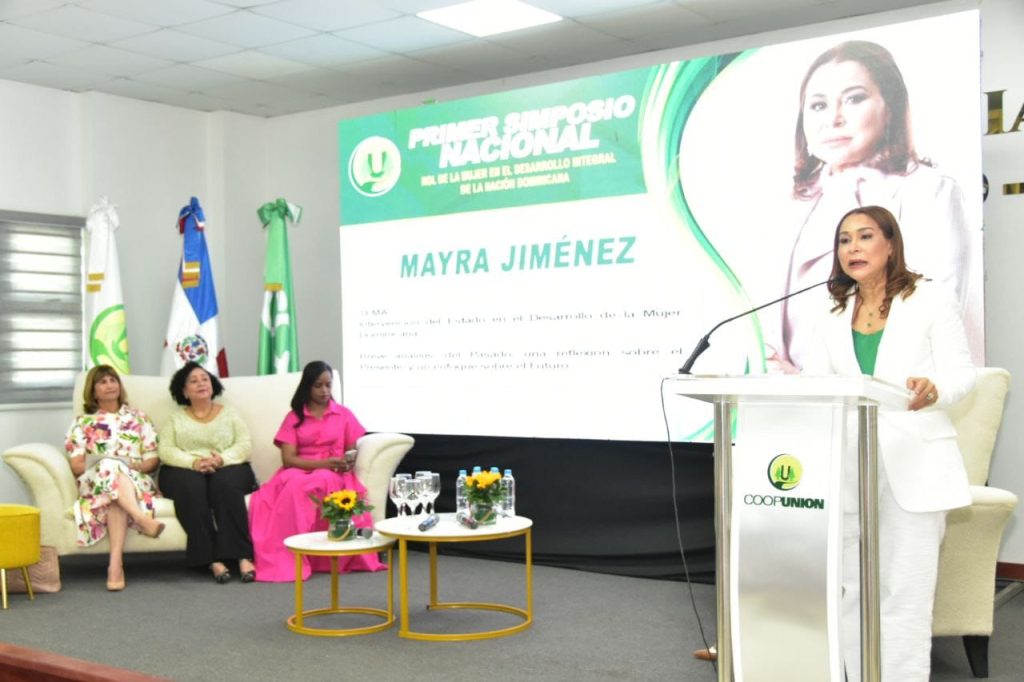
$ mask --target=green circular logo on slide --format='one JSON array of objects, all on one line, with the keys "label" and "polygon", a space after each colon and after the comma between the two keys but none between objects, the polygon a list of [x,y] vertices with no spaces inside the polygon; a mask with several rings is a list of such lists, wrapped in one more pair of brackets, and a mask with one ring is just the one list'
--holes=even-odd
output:
[{"label": "green circular logo on slide", "polygon": [[97,315],[90,330],[89,354],[94,365],[108,364],[120,373],[129,373],[130,369],[129,365],[126,320],[124,306],[120,304],[105,309]]},{"label": "green circular logo on slide", "polygon": [[381,196],[391,190],[398,181],[401,174],[401,154],[396,144],[387,138],[376,136],[365,139],[356,146],[349,159],[349,178],[353,187],[363,195],[371,197]]},{"label": "green circular logo on slide", "polygon": [[802,466],[800,462],[795,456],[788,454],[780,454],[771,460],[768,469],[768,479],[775,488],[784,491],[792,490],[798,486],[802,477]]}]

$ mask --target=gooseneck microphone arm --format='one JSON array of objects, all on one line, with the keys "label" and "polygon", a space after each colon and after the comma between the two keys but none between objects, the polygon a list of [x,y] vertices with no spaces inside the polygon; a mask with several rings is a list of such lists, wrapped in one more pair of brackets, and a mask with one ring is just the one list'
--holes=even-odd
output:
[{"label": "gooseneck microphone arm", "polygon": [[828,279],[783,296],[743,312],[739,314],[721,321],[717,324],[706,334],[699,341],[689,357],[684,364],[678,371],[679,374],[690,374],[691,369],[698,357],[710,347],[709,338],[716,330],[727,323],[748,315],[752,313],[785,300],[803,293],[811,289],[827,284],[832,280]]}]

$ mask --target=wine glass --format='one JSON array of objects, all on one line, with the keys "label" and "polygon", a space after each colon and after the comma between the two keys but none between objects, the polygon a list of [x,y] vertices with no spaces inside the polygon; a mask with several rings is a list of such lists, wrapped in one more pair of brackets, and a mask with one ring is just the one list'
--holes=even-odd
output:
[{"label": "wine glass", "polygon": [[394,474],[390,481],[388,491],[389,497],[396,508],[398,517],[404,516],[404,505],[406,501],[405,497],[406,489],[402,482],[409,479],[410,475],[406,473]]},{"label": "wine glass", "polygon": [[420,502],[422,487],[421,483],[423,479],[413,478],[410,477],[405,479],[400,485],[405,491],[404,496],[409,508],[410,514],[415,515],[419,513]]},{"label": "wine glass", "polygon": [[434,513],[434,502],[440,493],[440,474],[436,472],[424,471],[418,471],[415,476],[422,481],[422,486],[421,495],[425,500],[425,506],[427,513]]}]

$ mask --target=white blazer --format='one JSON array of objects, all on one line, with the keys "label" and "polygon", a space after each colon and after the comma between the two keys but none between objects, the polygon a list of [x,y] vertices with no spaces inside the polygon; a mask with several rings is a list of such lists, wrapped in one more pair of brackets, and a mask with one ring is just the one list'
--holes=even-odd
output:
[{"label": "white blazer", "polygon": [[[929,281],[919,280],[915,291],[907,300],[898,295],[892,302],[877,355],[874,377],[904,387],[908,377],[927,377],[935,384],[939,398],[935,404],[916,412],[884,409],[879,411],[879,448],[882,464],[895,500],[905,511],[920,512],[947,510],[970,504],[969,484],[952,422],[944,409],[961,399],[973,388],[976,378],[957,301],[942,286]],[[852,332],[853,297],[843,312],[822,316],[816,328],[821,341],[803,368],[806,374],[862,374],[853,349]]]}]

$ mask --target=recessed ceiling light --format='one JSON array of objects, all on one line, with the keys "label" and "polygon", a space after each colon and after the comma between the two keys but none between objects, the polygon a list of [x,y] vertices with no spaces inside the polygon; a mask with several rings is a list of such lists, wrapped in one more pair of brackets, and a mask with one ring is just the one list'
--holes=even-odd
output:
[{"label": "recessed ceiling light", "polygon": [[537,8],[519,0],[471,0],[471,1],[417,13],[420,18],[479,37],[494,35],[562,20],[562,16]]}]

